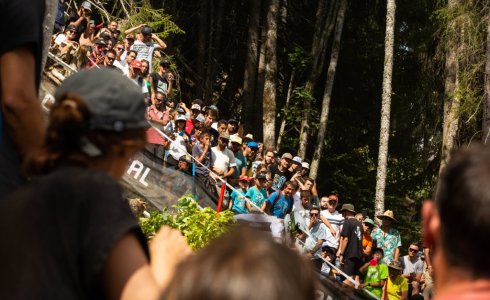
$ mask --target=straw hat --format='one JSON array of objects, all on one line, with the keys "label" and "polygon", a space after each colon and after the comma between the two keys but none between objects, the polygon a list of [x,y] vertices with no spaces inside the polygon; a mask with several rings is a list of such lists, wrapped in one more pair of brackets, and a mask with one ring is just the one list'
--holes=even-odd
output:
[{"label": "straw hat", "polygon": [[403,269],[400,262],[396,260],[392,260],[388,266],[388,267],[396,270],[403,271]]},{"label": "straw hat", "polygon": [[377,215],[377,218],[382,219],[387,219],[394,222],[398,222],[397,221],[394,217],[393,211],[389,210],[387,210],[381,215]]}]

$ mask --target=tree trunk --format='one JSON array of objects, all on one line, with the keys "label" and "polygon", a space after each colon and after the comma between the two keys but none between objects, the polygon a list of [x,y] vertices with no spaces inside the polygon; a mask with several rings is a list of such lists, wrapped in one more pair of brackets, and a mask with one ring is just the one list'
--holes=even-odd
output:
[{"label": "tree trunk", "polygon": [[[312,66],[311,71],[305,86],[306,90],[312,95],[313,95],[316,82],[321,73],[323,66],[324,59],[321,57],[325,55],[325,49],[335,23],[338,7],[338,0],[330,1],[330,5],[327,6],[327,1],[318,1],[318,6],[316,14],[315,29],[313,36],[311,52],[312,62]],[[306,150],[308,142],[309,128],[309,116],[311,112],[311,101],[305,101],[304,106],[303,118],[301,122],[300,134],[299,141],[298,156],[304,158],[306,154]]]},{"label": "tree trunk", "polygon": [[[204,95],[205,86],[206,68],[205,62],[208,60],[206,54],[208,50],[208,21],[209,11],[208,13],[209,5],[209,1],[201,1],[199,9],[199,26],[198,33],[197,56],[197,89],[196,93],[197,97],[202,98]],[[203,100],[208,101],[208,98]]]},{"label": "tree trunk", "polygon": [[[241,122],[247,121],[248,126],[252,126],[249,122],[249,120],[253,120],[254,108],[255,85],[256,81],[258,64],[258,57],[260,26],[260,0],[249,0],[249,18],[247,44],[247,49],[244,74],[243,94],[242,98],[244,107]],[[252,128],[250,127],[245,129],[248,134]],[[254,125],[260,122],[253,122]]]},{"label": "tree trunk", "polygon": [[325,142],[325,138],[327,126],[331,97],[336,71],[340,47],[340,43],[344,24],[345,14],[347,7],[347,0],[341,0],[336,22],[334,39],[332,45],[331,55],[327,75],[326,84],[323,97],[322,109],[320,117],[320,125],[317,137],[316,145],[310,169],[309,177],[316,179],[323,149]]},{"label": "tree trunk", "polygon": [[483,119],[482,130],[482,141],[485,145],[489,139],[490,135],[490,7],[489,10],[489,17],[487,27],[486,61],[485,68],[484,91]]},{"label": "tree trunk", "polygon": [[[289,102],[292,94],[294,78],[295,76],[295,72],[294,68],[291,74],[291,75],[286,98],[285,109],[287,110],[289,106]],[[284,115],[282,119],[281,125],[279,130],[277,142],[277,149],[280,149],[280,147],[282,140],[282,136],[283,136],[286,124],[286,116]]]},{"label": "tree trunk", "polygon": [[54,23],[56,15],[58,1],[54,0],[45,0],[45,16],[43,22],[43,49],[42,54],[41,71],[43,70],[45,65],[52,35],[53,33]]},{"label": "tree trunk", "polygon": [[[440,174],[449,160],[450,152],[453,149],[459,123],[460,100],[456,92],[458,88],[458,73],[459,69],[458,54],[458,44],[454,36],[447,41],[447,47],[445,67],[446,71],[445,89],[444,110],[443,129],[442,142],[441,159],[439,173]],[[449,0],[448,3],[449,10],[453,8],[458,4],[459,0]],[[454,31],[455,21],[451,21],[449,25]]]},{"label": "tree trunk", "polygon": [[270,0],[267,16],[267,21],[268,25],[266,37],[266,55],[267,59],[265,63],[265,76],[263,96],[263,141],[265,148],[274,148],[275,144],[275,129],[276,107],[276,90],[277,68],[277,24],[279,8],[279,0]]},{"label": "tree trunk", "polygon": [[375,205],[375,215],[379,215],[384,212],[385,188],[386,185],[387,169],[388,149],[390,126],[391,97],[392,91],[392,77],[393,61],[394,41],[395,15],[396,5],[395,0],[387,0],[386,28],[385,39],[385,56],[384,61],[382,102],[381,113],[381,122],[379,147],[378,164],[376,180]]}]

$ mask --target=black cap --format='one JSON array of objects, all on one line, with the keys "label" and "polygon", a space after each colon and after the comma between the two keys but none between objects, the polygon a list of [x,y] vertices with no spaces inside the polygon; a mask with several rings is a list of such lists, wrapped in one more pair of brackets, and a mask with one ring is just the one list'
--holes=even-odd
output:
[{"label": "black cap", "polygon": [[144,26],[141,30],[141,34],[145,35],[149,35],[153,33],[152,28],[148,26]]},{"label": "black cap", "polygon": [[56,103],[59,103],[65,93],[73,93],[78,95],[84,102],[87,106],[90,113],[89,124],[89,130],[105,130],[119,132],[129,129],[139,129],[148,128],[149,126],[145,116],[146,108],[143,95],[139,86],[135,84],[126,76],[122,76],[120,72],[106,68],[96,69],[83,70],[67,78],[56,91],[55,95]]}]

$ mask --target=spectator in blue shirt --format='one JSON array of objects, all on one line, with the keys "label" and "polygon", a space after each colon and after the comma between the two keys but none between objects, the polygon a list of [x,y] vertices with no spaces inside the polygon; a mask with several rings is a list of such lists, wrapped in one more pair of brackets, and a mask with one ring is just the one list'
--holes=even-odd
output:
[{"label": "spectator in blue shirt", "polygon": [[292,210],[293,205],[294,201],[292,196],[296,190],[298,186],[293,182],[289,181],[285,183],[282,191],[276,191],[270,195],[267,201],[266,208],[266,212],[275,217],[282,219]]}]

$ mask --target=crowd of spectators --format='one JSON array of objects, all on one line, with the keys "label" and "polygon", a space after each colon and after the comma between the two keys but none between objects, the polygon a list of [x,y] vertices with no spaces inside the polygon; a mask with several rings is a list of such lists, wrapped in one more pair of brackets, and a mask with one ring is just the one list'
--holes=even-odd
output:
[{"label": "crowd of spectators", "polygon": [[367,289],[377,296],[389,299],[407,299],[425,296],[429,300],[432,287],[431,277],[432,273],[429,252],[424,249],[424,256],[417,242],[411,243],[406,256],[400,256],[401,240],[392,211],[388,210],[382,215],[376,216],[382,221],[379,227],[367,216],[356,212],[352,204],[345,203],[338,212],[339,198],[335,193],[319,198],[315,180],[308,177],[310,162],[288,152],[280,153],[274,149],[265,149],[263,144],[255,138],[252,132],[243,132],[243,128],[237,120],[221,118],[217,107],[196,99],[189,103],[177,102],[172,94],[174,79],[169,60],[160,60],[157,70],[152,70],[153,57],[161,58],[161,50],[166,49],[166,44],[154,34],[152,28],[144,24],[126,30],[123,38],[115,20],[106,25],[96,25],[91,18],[92,5],[84,1],[79,10],[72,13],[65,23],[57,22],[51,50],[65,60],[76,58],[78,68],[110,68],[129,78],[140,87],[147,104],[147,118],[153,126],[147,132],[147,145],[145,150],[159,163],[196,177],[202,184],[216,192],[224,183],[228,186],[226,196],[228,208],[236,214],[265,213],[282,219],[301,252],[311,258],[318,271],[348,285],[354,284],[324,261],[328,261],[342,269],[343,273],[362,283],[358,287]]}]

